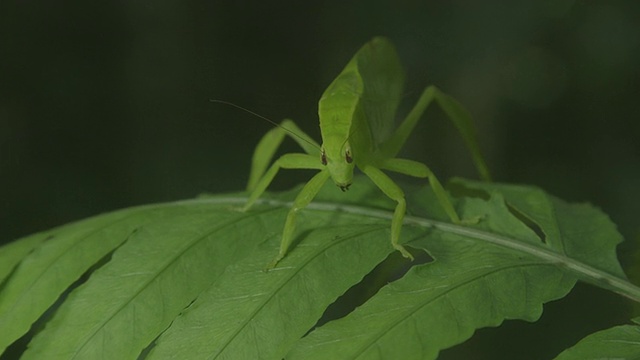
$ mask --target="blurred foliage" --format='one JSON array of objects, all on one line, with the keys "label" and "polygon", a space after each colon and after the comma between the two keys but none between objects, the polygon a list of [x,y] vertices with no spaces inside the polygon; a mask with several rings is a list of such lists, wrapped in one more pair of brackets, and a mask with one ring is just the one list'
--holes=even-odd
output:
[{"label": "blurred foliage", "polygon": [[[435,84],[464,103],[474,116],[490,167],[498,181],[534,184],[569,201],[591,201],[610,215],[628,241],[619,250],[624,264],[640,231],[638,220],[640,192],[640,101],[640,21],[640,2],[634,1],[428,1],[309,2],[195,1],[170,2],[52,1],[0,1],[0,243],[66,222],[126,206],[192,197],[201,192],[225,192],[243,188],[254,144],[271,125],[236,109],[208,102],[212,98],[231,101],[277,121],[290,116],[313,136],[319,138],[316,110],[320,94],[358,48],[375,34],[393,38],[408,73],[406,111],[426,85]],[[583,288],[561,304],[551,304],[539,324],[508,324],[521,330],[488,329],[480,334],[504,340],[508,333],[537,335],[523,340],[566,344],[579,340],[554,337],[565,326],[582,328],[585,334],[625,320],[620,298]],[[438,110],[430,110],[403,155],[429,163],[440,177],[475,176],[472,164],[456,132]],[[273,189],[286,189],[308,178],[308,172],[283,172]],[[565,311],[566,323],[558,324]]]}]

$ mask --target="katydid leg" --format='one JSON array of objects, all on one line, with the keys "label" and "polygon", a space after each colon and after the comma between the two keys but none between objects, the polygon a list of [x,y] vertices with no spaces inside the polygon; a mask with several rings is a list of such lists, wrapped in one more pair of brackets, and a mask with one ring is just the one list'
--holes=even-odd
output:
[{"label": "katydid leg", "polygon": [[363,166],[361,169],[386,196],[397,202],[397,204],[392,218],[391,231],[391,242],[393,247],[400,252],[406,258],[413,260],[414,258],[399,242],[402,225],[406,210],[406,202],[404,193],[398,185],[382,171],[376,167],[372,166]]},{"label": "katydid leg", "polygon": [[291,208],[288,213],[286,219],[279,251],[277,256],[267,267],[267,269],[273,269],[277,264],[286,254],[294,238],[297,213],[308,205],[316,195],[330,176],[329,171],[325,168],[307,182],[303,188],[296,197]]},{"label": "katydid leg", "polygon": [[262,137],[254,151],[249,179],[247,186],[247,190],[251,191],[255,188],[267,169],[277,150],[287,135],[297,142],[300,146],[307,154],[314,155],[319,159],[320,153],[320,147],[314,140],[301,130],[297,126],[292,120],[286,119],[281,122],[279,127],[275,127]]},{"label": "katydid leg", "polygon": [[445,94],[434,86],[429,86],[423,92],[415,106],[388,140],[381,145],[381,158],[394,158],[402,148],[426,109],[433,101],[437,102],[447,116],[454,124],[460,133],[465,143],[471,154],[476,167],[482,179],[487,181],[491,180],[490,174],[479,149],[473,124],[469,113],[461,104],[451,97]]},{"label": "katydid leg", "polygon": [[416,161],[406,159],[395,158],[384,161],[380,166],[383,169],[415,177],[424,178],[428,178],[431,187],[438,201],[453,223],[462,223],[449,198],[446,191],[432,171],[424,164]]},{"label": "katydid leg", "polygon": [[242,209],[242,211],[247,211],[264,192],[281,168],[290,169],[316,169],[321,170],[325,168],[321,163],[318,157],[306,154],[295,153],[293,154],[287,154],[283,155],[277,160],[273,164],[264,174],[252,189],[248,200]]}]

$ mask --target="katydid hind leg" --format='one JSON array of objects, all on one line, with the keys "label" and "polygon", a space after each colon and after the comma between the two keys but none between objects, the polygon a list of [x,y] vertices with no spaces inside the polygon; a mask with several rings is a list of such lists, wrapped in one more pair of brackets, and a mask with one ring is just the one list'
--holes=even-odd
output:
[{"label": "katydid hind leg", "polygon": [[475,165],[482,179],[486,181],[490,181],[491,177],[478,145],[475,130],[469,113],[461,104],[451,97],[445,94],[434,86],[429,86],[423,92],[416,104],[389,139],[381,145],[381,156],[384,158],[395,158],[404,145],[428,106],[434,101],[439,105],[458,130],[471,154]]},{"label": "katydid hind leg", "polygon": [[456,100],[452,97],[436,89],[435,98],[440,106],[457,128],[472,156],[476,168],[482,180],[487,181],[491,181],[491,176],[483,156],[480,151],[475,130],[470,113]]},{"label": "katydid hind leg", "polygon": [[399,243],[402,226],[406,210],[406,202],[404,193],[398,185],[382,171],[374,166],[368,165],[361,168],[364,174],[368,176],[377,187],[388,197],[397,202],[392,219],[391,232],[391,245],[397,250],[406,258],[408,258],[413,261],[414,259],[413,255],[409,252]]}]

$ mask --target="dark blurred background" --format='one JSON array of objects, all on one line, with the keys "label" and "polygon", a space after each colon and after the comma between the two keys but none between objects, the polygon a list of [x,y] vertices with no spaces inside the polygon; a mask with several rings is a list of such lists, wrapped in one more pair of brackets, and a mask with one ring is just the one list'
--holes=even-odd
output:
[{"label": "dark blurred background", "polygon": [[[375,35],[386,35],[394,41],[408,74],[406,98],[402,110],[407,112],[426,85],[435,84],[461,101],[473,114],[489,165],[497,181],[534,184],[566,200],[592,202],[609,214],[629,243],[639,237],[640,163],[640,1],[426,1],[400,0],[348,2],[304,1],[65,1],[0,1],[0,243],[74,220],[128,206],[190,198],[202,192],[241,191],[246,180],[253,146],[272,125],[237,109],[208,101],[214,99],[228,100],[277,121],[290,117],[317,139],[317,99],[358,48]],[[513,358],[547,358],[588,333],[627,320],[625,301],[582,284],[565,301],[549,304],[540,323],[510,322],[505,328],[480,330],[480,336],[464,347],[442,353],[444,358],[481,358],[480,349]],[[403,155],[429,163],[442,180],[454,176],[476,177],[469,157],[453,127],[437,109],[429,110]],[[283,172],[271,189],[286,189],[309,178],[306,172]],[[622,260],[628,262],[633,246],[627,244],[620,248]]]}]

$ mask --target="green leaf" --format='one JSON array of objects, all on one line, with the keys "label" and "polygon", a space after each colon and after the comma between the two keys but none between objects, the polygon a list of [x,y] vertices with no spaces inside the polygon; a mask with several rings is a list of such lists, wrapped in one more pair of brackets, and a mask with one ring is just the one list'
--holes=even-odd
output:
[{"label": "green leaf", "polygon": [[72,224],[17,241],[2,248],[3,257],[10,257],[10,267],[14,268],[10,277],[6,278],[0,294],[0,352],[29,330],[30,326],[87,270],[121,243],[131,231],[132,227],[144,224],[144,217],[135,217],[133,223],[128,223],[125,218],[132,213],[136,213],[137,209],[130,209],[89,219],[76,224]]},{"label": "green leaf", "polygon": [[608,359],[636,359],[640,358],[640,326],[637,325],[639,319],[634,319],[635,325],[628,325],[618,326],[595,333],[583,339],[574,346],[566,350],[559,355],[555,360],[585,360]]},{"label": "green leaf", "polygon": [[581,280],[627,296],[635,291],[635,287],[629,283],[617,259],[616,248],[623,240],[615,225],[608,216],[595,207],[587,203],[577,204],[569,204],[553,196],[547,194],[539,188],[528,186],[488,183],[458,179],[453,182],[469,189],[485,191],[489,194],[500,194],[505,197],[506,203],[514,214],[525,218],[528,223],[541,233],[541,240],[546,244],[545,248],[552,249],[554,253],[551,258],[558,256],[562,257],[556,265],[568,268]]},{"label": "green leaf", "polygon": [[[362,279],[374,266],[385,258],[389,251],[385,246],[371,246],[372,240],[381,244],[387,236],[386,227],[378,225],[353,225],[313,231],[289,258],[277,268],[267,273],[261,270],[266,266],[264,260],[272,257],[276,248],[271,246],[260,249],[231,267],[185,311],[159,339],[157,348],[152,351],[150,358],[228,358],[233,359],[282,358],[293,343],[305,334],[314,324],[330,304],[348,288]],[[353,264],[348,272],[344,271],[343,263]]]},{"label": "green leaf", "polygon": [[[557,251],[577,260],[585,262],[617,276],[624,278],[624,273],[616,257],[616,247],[623,239],[609,217],[590,204],[570,204],[547,194],[537,187],[477,182],[459,179],[457,183],[473,189],[486,191],[490,194],[500,193],[504,196],[507,204],[537,224],[544,234],[544,242]],[[582,236],[599,240],[597,241],[581,241]]]},{"label": "green leaf", "polygon": [[409,244],[427,250],[436,261],[412,268],[403,278],[382,289],[375,297],[346,317],[332,322],[316,330],[297,343],[287,358],[344,358],[381,359],[392,358],[415,359],[431,359],[436,357],[439,350],[459,343],[470,337],[477,328],[499,325],[505,319],[537,320],[542,314],[542,303],[563,297],[575,284],[575,277],[533,253],[521,252],[477,240],[485,236],[498,239],[503,236],[510,236],[508,241],[535,244],[537,240],[535,233],[510,214],[500,195],[495,195],[488,203],[479,199],[469,199],[463,205],[463,215],[468,218],[483,216],[476,229],[463,229],[464,237],[453,232],[454,226],[436,227],[434,231]]},{"label": "green leaf", "polygon": [[37,234],[24,238],[20,241],[17,241],[0,247],[0,283],[1,283],[10,276],[22,259],[31,252],[34,248],[47,239],[47,236],[42,234]]},{"label": "green leaf", "polygon": [[36,336],[25,354],[23,359],[54,359],[135,358],[202,290],[208,283],[222,272],[226,266],[245,255],[260,238],[249,236],[262,228],[260,212],[250,215],[235,213],[231,211],[218,211],[207,204],[193,203],[175,206],[171,216],[165,216],[136,228],[123,245],[114,252],[111,261],[93,273],[90,280],[71,293],[44,330]]},{"label": "green leaf", "polygon": [[297,190],[281,194],[267,194],[246,214],[233,209],[247,201],[244,194],[219,195],[187,201],[127,209],[47,231],[0,248],[0,259],[11,260],[0,268],[6,275],[0,291],[0,342],[2,350],[22,336],[37,322],[46,325],[40,330],[38,326],[22,358],[72,359],[97,358],[316,358],[435,358],[440,350],[467,340],[477,328],[500,325],[506,319],[536,320],[541,315],[544,303],[567,295],[578,278],[612,290],[639,301],[640,290],[626,281],[613,252],[621,238],[607,217],[591,206],[567,204],[535,188],[455,180],[465,197],[453,200],[464,219],[481,219],[470,226],[450,224],[429,187],[406,190],[411,217],[407,215],[402,238],[407,245],[430,255],[431,262],[416,264],[399,280],[379,279],[381,290],[373,289],[345,316],[330,317],[327,311],[348,290],[359,283],[394,251],[389,242],[393,204],[366,179],[358,177],[347,194],[328,184],[313,203],[298,215],[297,242],[275,270],[265,273],[263,268],[277,253],[285,215]]}]

